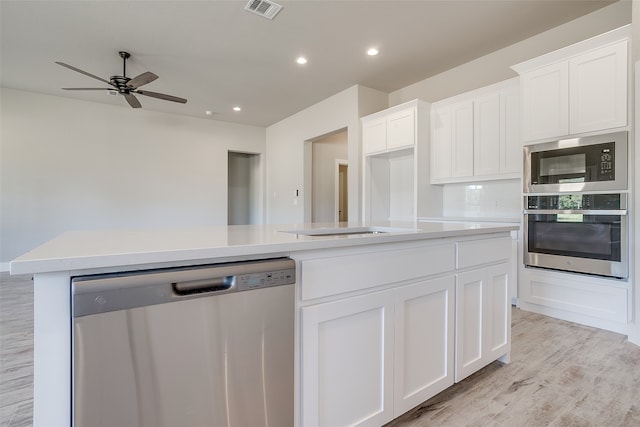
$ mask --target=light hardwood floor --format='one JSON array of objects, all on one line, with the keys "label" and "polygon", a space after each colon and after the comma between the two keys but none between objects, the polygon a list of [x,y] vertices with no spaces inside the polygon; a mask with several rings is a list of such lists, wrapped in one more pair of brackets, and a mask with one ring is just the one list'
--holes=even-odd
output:
[{"label": "light hardwood floor", "polygon": [[[511,363],[507,365],[495,362],[460,383],[441,393],[399,419],[386,427],[462,426],[640,426],[640,347],[627,343],[624,336],[547,317],[513,308],[513,318]],[[10,276],[6,273],[0,273],[0,427],[30,426],[32,406],[33,346],[33,288],[29,276]]]}]

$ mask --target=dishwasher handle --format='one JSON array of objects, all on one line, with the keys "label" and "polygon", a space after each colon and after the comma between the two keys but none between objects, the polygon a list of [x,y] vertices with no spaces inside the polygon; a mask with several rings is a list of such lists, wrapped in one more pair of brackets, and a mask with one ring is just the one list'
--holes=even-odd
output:
[{"label": "dishwasher handle", "polygon": [[200,280],[195,280],[180,282],[173,282],[172,285],[173,292],[177,295],[181,296],[205,293],[223,291],[231,289],[235,282],[235,276],[226,276],[222,277]]}]

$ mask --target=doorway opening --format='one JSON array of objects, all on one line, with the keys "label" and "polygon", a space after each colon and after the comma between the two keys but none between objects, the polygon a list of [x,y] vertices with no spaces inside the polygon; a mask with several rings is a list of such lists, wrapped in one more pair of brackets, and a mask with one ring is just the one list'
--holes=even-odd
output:
[{"label": "doorway opening", "polygon": [[228,151],[228,197],[227,204],[228,212],[227,221],[228,225],[234,225],[257,224],[261,222],[261,204],[260,179],[261,161],[260,154],[238,152]]},{"label": "doorway opening", "polygon": [[348,221],[348,162],[345,160],[336,160],[335,175],[335,199],[334,206],[337,207],[335,219],[336,222],[344,222]]},{"label": "doorway opening", "polygon": [[[348,159],[348,136],[347,129],[342,129],[306,142],[305,147],[305,184],[306,192],[304,213],[305,221],[317,222],[333,222],[340,221],[343,217],[345,222],[348,217],[348,184],[347,180],[348,162],[343,159]],[[342,172],[342,186],[340,176]]]}]

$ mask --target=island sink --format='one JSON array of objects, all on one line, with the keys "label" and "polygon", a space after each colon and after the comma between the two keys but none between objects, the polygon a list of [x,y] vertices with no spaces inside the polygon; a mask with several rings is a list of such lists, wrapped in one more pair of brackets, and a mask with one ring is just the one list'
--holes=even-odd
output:
[{"label": "island sink", "polygon": [[415,229],[407,228],[381,227],[377,226],[358,226],[354,227],[334,227],[336,228],[324,227],[303,229],[281,230],[281,232],[290,233],[300,235],[322,237],[330,237],[354,235],[382,234],[389,233],[411,233],[419,231]]}]

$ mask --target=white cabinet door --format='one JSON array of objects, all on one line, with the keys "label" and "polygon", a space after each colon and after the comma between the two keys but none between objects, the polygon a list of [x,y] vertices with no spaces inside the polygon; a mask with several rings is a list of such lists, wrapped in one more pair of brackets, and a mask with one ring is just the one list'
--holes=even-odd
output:
[{"label": "white cabinet door", "polygon": [[521,173],[522,169],[523,157],[520,121],[520,104],[519,87],[515,85],[500,92],[500,160],[499,171],[504,174],[515,173]]},{"label": "white cabinet door", "polygon": [[474,157],[473,172],[475,176],[490,175],[494,175],[500,173],[500,94],[496,92],[480,98],[476,99],[473,106],[474,118],[473,157]]},{"label": "white cabinet door", "polygon": [[456,281],[456,357],[455,381],[458,382],[484,366],[483,351],[483,338],[485,311],[486,275],[483,269],[457,274]]},{"label": "white cabinet door", "polygon": [[500,264],[487,268],[487,278],[488,282],[487,295],[487,300],[485,337],[486,351],[484,355],[487,363],[489,363],[498,358],[510,352],[511,335],[511,304],[510,281],[511,269],[510,264]]},{"label": "white cabinet door", "polygon": [[485,268],[466,272],[457,275],[456,282],[456,363],[455,381],[458,382],[500,357],[510,352],[510,343],[511,305],[509,285],[510,263],[503,263]]},{"label": "white cabinet door", "polygon": [[625,41],[572,58],[569,63],[570,104],[570,130],[572,134],[624,126],[627,124],[627,42]]},{"label": "white cabinet door", "polygon": [[469,100],[452,106],[452,148],[453,152],[452,157],[453,161],[452,170],[452,177],[472,177],[474,172],[473,167],[474,160],[473,151],[473,138],[474,134],[473,125],[474,114],[473,113],[473,101]]},{"label": "white cabinet door", "polygon": [[405,147],[412,147],[415,143],[415,119],[416,111],[414,107],[413,108],[391,114],[387,119],[387,150],[395,149]]},{"label": "white cabinet door", "polygon": [[568,62],[565,61],[536,69],[522,75],[521,81],[523,94],[523,136],[525,140],[534,140],[569,134],[569,99],[568,76]]},{"label": "white cabinet door", "polygon": [[387,126],[386,118],[380,118],[363,124],[363,133],[362,137],[363,145],[363,150],[365,154],[381,152],[386,150]]},{"label": "white cabinet door", "polygon": [[306,427],[325,426],[380,426],[393,419],[393,357],[394,345],[393,338],[394,291],[385,291],[301,308],[301,385],[302,424]]},{"label": "white cabinet door", "polygon": [[431,176],[432,182],[439,184],[453,182],[472,182],[477,178],[484,180],[507,178],[516,178],[521,171],[522,157],[522,149],[520,119],[520,101],[519,86],[516,81],[508,81],[497,86],[476,91],[456,97],[456,101],[446,101],[442,104],[436,104],[432,112],[432,127]]},{"label": "white cabinet door", "polygon": [[397,289],[395,295],[395,328],[394,411],[396,417],[440,392],[453,384],[454,364],[454,321],[455,279],[451,276],[410,285]]},{"label": "white cabinet door", "polygon": [[440,179],[450,178],[452,175],[452,122],[451,107],[447,106],[432,110],[432,122],[433,132],[431,154],[431,178],[434,182]]}]

